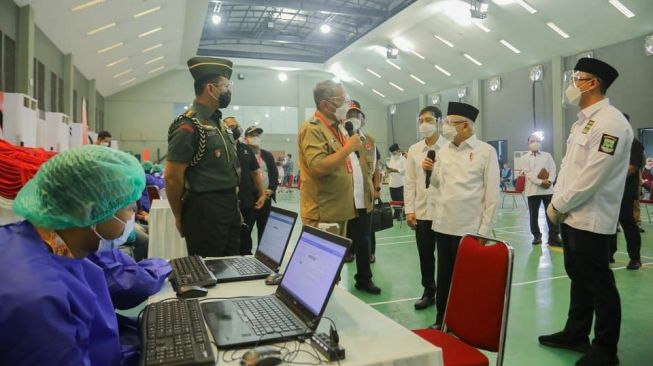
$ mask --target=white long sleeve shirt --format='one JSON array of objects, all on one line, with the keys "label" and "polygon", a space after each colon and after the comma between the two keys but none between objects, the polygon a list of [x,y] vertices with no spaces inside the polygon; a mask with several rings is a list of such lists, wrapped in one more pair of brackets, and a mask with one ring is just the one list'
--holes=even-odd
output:
[{"label": "white long sleeve shirt", "polygon": [[[361,168],[359,159],[355,152],[351,152],[349,156],[350,161],[352,169],[353,188],[354,196],[354,201],[356,209],[365,209],[364,190],[364,185],[363,176]],[[340,124],[340,132],[344,135],[342,136],[347,136],[348,134],[343,125],[344,124]]]},{"label": "white long sleeve shirt", "polygon": [[404,180],[404,200],[405,210],[407,214],[415,214],[418,220],[433,220],[433,209],[437,200],[436,196],[437,190],[431,189],[426,189],[425,182],[425,173],[421,166],[422,162],[426,157],[429,150],[435,150],[437,160],[437,153],[447,142],[444,138],[440,137],[433,146],[428,146],[424,139],[412,145],[407,152],[406,168]]},{"label": "white long sleeve shirt", "polygon": [[548,153],[539,151],[535,153],[531,152],[528,154],[521,157],[521,163],[523,168],[523,172],[526,177],[526,181],[524,193],[528,197],[540,195],[549,195],[553,194],[553,184],[549,188],[545,188],[541,185],[544,180],[537,178],[537,177],[542,169],[546,169],[550,175],[548,179],[552,184],[556,178],[556,166],[552,156]]},{"label": "white long sleeve shirt", "polygon": [[397,170],[399,172],[394,172],[390,173],[389,178],[389,188],[398,188],[404,186],[404,179],[406,158],[400,156],[398,157],[391,157],[387,164],[388,167],[392,168]]},{"label": "white long sleeve shirt", "polygon": [[431,182],[438,191],[437,195],[438,201],[435,207],[432,227],[434,231],[455,236],[461,236],[468,233],[491,236],[496,219],[498,208],[500,178],[497,152],[491,145],[479,140],[473,135],[458,146],[451,142],[442,147],[437,155]]},{"label": "white long sleeve shirt", "polygon": [[563,222],[576,229],[607,235],[615,233],[628,169],[631,145],[634,138],[632,128],[621,112],[610,104],[609,99],[606,98],[578,112],[578,121],[572,125],[570,135],[567,141],[567,151],[563,159],[560,172],[552,200],[553,206],[559,211],[568,215]]}]

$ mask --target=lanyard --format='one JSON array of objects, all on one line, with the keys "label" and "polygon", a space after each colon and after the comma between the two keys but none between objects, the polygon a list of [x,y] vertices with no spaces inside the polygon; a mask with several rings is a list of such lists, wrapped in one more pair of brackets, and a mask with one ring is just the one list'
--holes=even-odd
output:
[{"label": "lanyard", "polygon": [[[343,134],[339,130],[335,128],[327,122],[322,113],[318,111],[315,112],[315,117],[318,119],[327,127],[340,143],[343,148],[346,144],[346,140]],[[349,175],[353,174],[353,168],[351,160],[348,156],[345,161],[345,166]]]}]

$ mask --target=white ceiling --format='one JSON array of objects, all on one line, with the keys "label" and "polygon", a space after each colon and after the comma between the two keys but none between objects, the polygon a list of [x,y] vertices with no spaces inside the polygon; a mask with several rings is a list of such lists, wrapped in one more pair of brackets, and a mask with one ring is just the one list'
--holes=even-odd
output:
[{"label": "white ceiling", "polygon": [[[628,19],[605,0],[526,0],[538,11],[533,15],[516,3],[500,6],[491,0],[487,18],[481,21],[491,31],[487,33],[472,24],[464,26],[456,23],[445,13],[457,0],[419,0],[330,59],[326,67],[333,71],[334,66],[344,71],[343,80],[347,80],[347,76],[355,78],[366,84],[362,86],[354,81],[349,81],[346,87],[369,93],[382,103],[395,103],[411,99],[419,95],[455,87],[477,78],[483,79],[512,70],[549,61],[555,56],[568,56],[644,35],[653,32],[653,0],[621,0],[636,16]],[[402,69],[396,69],[386,62],[384,45],[391,44],[395,36],[401,36],[413,44],[413,49],[425,57],[425,61],[411,53],[399,51],[399,59],[392,61]],[[563,38],[547,26],[546,22],[553,22],[571,36],[567,39]],[[498,42],[503,38],[520,50],[521,54],[516,54]],[[453,49],[433,37],[435,33],[454,44]],[[434,68],[436,63],[452,74],[449,78]],[[464,57],[464,52],[481,62],[479,67]],[[366,67],[383,76],[378,78],[366,71]],[[424,81],[426,86],[411,78],[410,73]],[[372,87],[386,96],[383,98],[371,92]],[[403,93],[389,84],[390,81],[404,89]]]},{"label": "white ceiling", "polygon": [[[653,0],[621,0],[636,16],[628,19],[605,0],[525,0],[538,11],[532,15],[516,3],[501,6],[494,3],[510,0],[491,0],[487,19],[481,21],[491,32],[486,33],[473,24],[459,25],[445,12],[461,0],[419,0],[414,3],[334,56],[324,65],[276,61],[273,65],[298,67],[302,69],[341,69],[336,73],[347,82],[347,87],[369,95],[386,104],[396,103],[414,98],[418,95],[455,87],[478,78],[484,79],[508,71],[548,61],[555,56],[569,56],[653,32]],[[107,96],[147,80],[169,69],[184,67],[186,60],[196,54],[208,6],[209,0],[108,0],[76,12],[71,9],[90,0],[14,0],[18,6],[30,5],[34,8],[35,23],[63,53],[73,53],[75,66],[89,79],[95,79],[98,91]],[[393,60],[402,70],[398,70],[386,63],[385,48],[398,35],[411,42],[414,50],[424,56],[425,61],[411,53],[400,51],[398,60]],[[545,24],[551,20],[571,36],[565,40]],[[247,65],[271,68],[270,60],[247,60]],[[116,26],[89,36],[86,32],[115,21]],[[498,42],[503,38],[522,51],[517,55]],[[132,15],[161,5],[161,10],[136,19]],[[125,45],[100,54],[96,51],[119,42]],[[435,33],[456,45],[452,49],[434,38]],[[161,31],[140,39],[137,35],[161,26]],[[479,67],[464,57],[465,52],[484,64]],[[435,63],[452,73],[449,78],[434,68]],[[142,50],[159,43],[164,45],[145,54]],[[106,65],[125,57],[129,59],[114,66]],[[369,68],[381,75],[378,79],[364,69]],[[424,86],[411,78],[410,73],[424,81]],[[147,61],[161,56],[165,57],[146,66]],[[385,95],[384,99],[372,92],[373,88]],[[347,77],[354,77],[365,84],[360,85]],[[389,81],[403,88],[403,92],[394,88]],[[165,66],[163,70],[147,73],[160,66]],[[237,66],[245,60],[235,60]],[[130,69],[129,73],[114,77]],[[120,85],[134,78],[132,82]]]},{"label": "white ceiling", "polygon": [[[64,54],[72,53],[75,65],[86,78],[96,80],[96,88],[102,95],[107,96],[153,77],[169,69],[184,65],[186,60],[196,53],[209,0],[182,1],[178,0],[108,0],[75,12],[71,9],[90,0],[14,0],[18,6],[31,5],[34,10],[34,22]],[[114,22],[115,26],[88,36],[87,32]],[[159,6],[160,10],[135,19],[134,15]],[[99,55],[97,51],[120,42],[124,44]],[[160,31],[144,37],[138,35],[162,26]],[[143,50],[161,43],[161,47],[144,53]],[[106,66],[126,56],[127,60],[111,66]],[[164,58],[147,64],[146,62],[160,57]],[[148,73],[162,66],[163,69]]]}]

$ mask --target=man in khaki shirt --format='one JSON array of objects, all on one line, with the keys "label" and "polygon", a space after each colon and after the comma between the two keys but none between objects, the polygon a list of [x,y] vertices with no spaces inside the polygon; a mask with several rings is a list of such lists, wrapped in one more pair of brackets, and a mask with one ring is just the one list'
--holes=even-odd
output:
[{"label": "man in khaki shirt", "polygon": [[356,216],[353,187],[353,169],[349,155],[362,147],[360,136],[356,134],[350,137],[342,133],[340,126],[350,105],[342,85],[331,80],[318,82],[313,93],[317,110],[312,118],[304,123],[299,131],[298,147],[299,153],[298,162],[302,175],[302,183],[300,191],[300,214],[304,224],[317,227],[321,224],[338,224],[338,234],[345,236],[346,230],[346,222]]}]

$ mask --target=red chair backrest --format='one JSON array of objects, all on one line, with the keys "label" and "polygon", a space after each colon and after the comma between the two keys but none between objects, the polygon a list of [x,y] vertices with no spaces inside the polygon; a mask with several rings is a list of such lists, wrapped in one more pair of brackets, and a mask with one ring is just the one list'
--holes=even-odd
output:
[{"label": "red chair backrest", "polygon": [[507,243],[483,244],[474,236],[468,235],[461,240],[456,259],[444,322],[448,331],[452,332],[463,341],[475,347],[498,353],[505,335],[505,328],[508,311],[508,306],[512,273],[512,249]]},{"label": "red chair backrest", "polygon": [[515,185],[515,191],[520,193],[524,191],[525,187],[525,183],[526,177],[523,175],[521,175],[517,177]]}]

